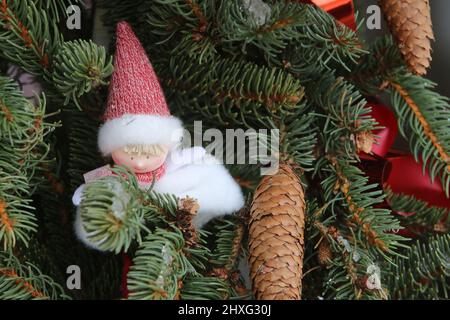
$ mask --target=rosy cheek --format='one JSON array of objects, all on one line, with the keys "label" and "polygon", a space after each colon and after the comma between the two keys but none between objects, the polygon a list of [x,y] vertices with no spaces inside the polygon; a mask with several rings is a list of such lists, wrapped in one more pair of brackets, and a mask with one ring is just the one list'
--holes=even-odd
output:
[{"label": "rosy cheek", "polygon": [[112,158],[115,164],[118,165],[126,165],[128,159],[122,155],[121,154],[117,154],[113,153],[112,156]]}]

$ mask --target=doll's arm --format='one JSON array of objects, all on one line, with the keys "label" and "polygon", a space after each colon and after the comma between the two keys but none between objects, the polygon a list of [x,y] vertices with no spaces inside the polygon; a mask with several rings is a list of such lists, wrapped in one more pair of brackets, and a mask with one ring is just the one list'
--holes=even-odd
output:
[{"label": "doll's arm", "polygon": [[180,198],[187,196],[191,197],[197,200],[200,206],[198,213],[194,220],[196,227],[200,228],[213,218],[224,215],[230,214],[242,208],[244,204],[244,198],[241,190],[239,186],[224,166],[217,161],[212,155],[205,154],[199,163],[193,164],[186,164],[182,166],[178,166],[175,170],[169,171],[154,185],[154,191],[160,193],[170,193],[175,195]]},{"label": "doll's arm", "polygon": [[186,193],[198,201],[200,207],[198,212],[194,219],[194,223],[196,227],[201,228],[211,220],[217,217],[231,214],[241,209],[244,205],[244,197],[241,188],[223,165],[219,163],[207,163],[208,160],[214,161],[207,156],[204,164],[197,166],[195,169],[199,171],[203,171],[203,173],[198,172],[202,177],[201,181],[198,185]]},{"label": "doll's arm", "polygon": [[206,154],[206,150],[202,147],[196,146],[195,147],[183,149],[176,149],[171,152],[168,156],[167,163],[167,171],[169,172],[174,171],[186,165],[194,164],[199,163],[203,160]]},{"label": "doll's arm", "polygon": [[85,186],[85,184],[82,184],[76,189],[72,197],[72,201],[75,206],[79,206],[79,205],[81,202],[82,194],[84,190]]},{"label": "doll's arm", "polygon": [[102,241],[95,243],[91,242],[88,238],[88,235],[84,228],[83,223],[80,212],[80,208],[78,206],[80,205],[84,189],[86,184],[82,184],[77,188],[72,197],[72,201],[74,205],[78,207],[76,210],[76,215],[74,225],[75,232],[77,236],[84,244],[90,248],[102,251],[104,250],[100,250],[99,246],[102,242]]},{"label": "doll's arm", "polygon": [[87,247],[101,251],[106,251],[99,248],[100,244],[107,240],[106,239],[106,238],[100,241],[95,243],[89,240],[89,235],[84,228],[82,218],[80,212],[80,208],[77,208],[76,213],[76,215],[74,225],[75,232],[79,240],[84,243]]}]

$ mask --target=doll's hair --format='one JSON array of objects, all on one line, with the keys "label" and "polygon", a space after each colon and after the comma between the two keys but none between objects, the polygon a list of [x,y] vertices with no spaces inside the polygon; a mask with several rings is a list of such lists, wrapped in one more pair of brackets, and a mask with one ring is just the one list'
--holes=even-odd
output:
[{"label": "doll's hair", "polygon": [[148,144],[128,144],[130,145],[126,145],[123,149],[125,153],[135,155],[145,155],[158,156],[164,153],[165,149],[163,146],[156,144],[146,145]]}]

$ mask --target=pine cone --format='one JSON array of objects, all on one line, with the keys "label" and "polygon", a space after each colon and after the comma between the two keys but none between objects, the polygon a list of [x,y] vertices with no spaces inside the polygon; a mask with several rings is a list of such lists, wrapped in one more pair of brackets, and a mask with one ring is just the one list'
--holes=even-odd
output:
[{"label": "pine cone", "polygon": [[268,299],[275,300],[301,300],[301,287],[304,246],[304,221],[305,207],[304,190],[297,176],[289,165],[281,164],[278,172],[274,175],[264,177],[255,191],[251,207],[249,227],[249,262],[254,294],[256,299],[264,300]]},{"label": "pine cone", "polygon": [[193,219],[196,215],[199,209],[199,204],[196,200],[187,196],[187,197],[180,199],[177,213],[176,214],[176,223],[182,232],[187,245],[192,246],[196,244],[198,239],[198,234],[193,224]]},{"label": "pine cone", "polygon": [[400,50],[407,65],[412,72],[419,75],[425,75],[432,59],[431,54],[431,40],[434,40],[429,2],[429,0],[379,0],[379,4],[383,11],[390,29],[397,41]]},{"label": "pine cone", "polygon": [[332,258],[332,254],[328,240],[324,238],[320,243],[318,247],[318,256],[317,254],[319,264],[323,266],[325,266],[329,264]]}]

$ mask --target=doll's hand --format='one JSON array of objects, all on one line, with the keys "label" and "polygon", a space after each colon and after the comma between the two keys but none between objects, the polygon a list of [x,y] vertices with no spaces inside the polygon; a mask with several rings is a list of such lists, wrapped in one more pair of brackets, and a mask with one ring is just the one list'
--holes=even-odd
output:
[{"label": "doll's hand", "polygon": [[83,184],[79,186],[74,193],[72,199],[72,201],[75,206],[79,206],[80,202],[81,202],[82,194],[84,190],[85,186],[85,184]]}]

